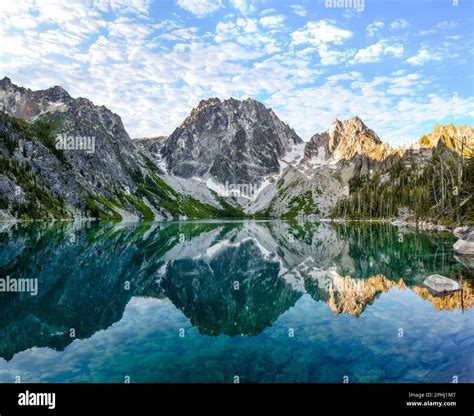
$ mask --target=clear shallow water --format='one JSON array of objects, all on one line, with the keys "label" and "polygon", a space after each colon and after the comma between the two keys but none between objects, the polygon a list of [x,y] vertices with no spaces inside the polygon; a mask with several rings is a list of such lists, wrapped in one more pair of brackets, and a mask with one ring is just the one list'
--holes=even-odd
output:
[{"label": "clear shallow water", "polygon": [[[235,375],[243,382],[342,382],[346,376],[350,382],[452,382],[454,376],[461,382],[474,382],[474,314],[473,273],[466,259],[456,259],[451,250],[454,240],[449,234],[402,231],[388,225],[362,225],[352,226],[306,223],[246,222],[166,223],[73,226],[69,224],[16,226],[0,230],[0,278],[38,278],[38,296],[27,293],[0,293],[0,382],[12,382],[19,375],[22,382],[122,382],[128,376],[132,382],[234,382]],[[424,277],[438,272],[462,282],[465,291],[441,298],[432,297],[422,286]],[[76,337],[70,337],[72,327]]]}]

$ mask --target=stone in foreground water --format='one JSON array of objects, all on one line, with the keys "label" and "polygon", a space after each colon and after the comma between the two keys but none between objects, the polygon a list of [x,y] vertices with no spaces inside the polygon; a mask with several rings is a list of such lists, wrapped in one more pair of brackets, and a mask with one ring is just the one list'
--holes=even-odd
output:
[{"label": "stone in foreground water", "polygon": [[423,285],[429,289],[429,290],[435,294],[445,294],[454,292],[458,291],[462,289],[459,283],[454,280],[448,278],[444,276],[438,274],[434,274],[429,276],[424,280]]}]

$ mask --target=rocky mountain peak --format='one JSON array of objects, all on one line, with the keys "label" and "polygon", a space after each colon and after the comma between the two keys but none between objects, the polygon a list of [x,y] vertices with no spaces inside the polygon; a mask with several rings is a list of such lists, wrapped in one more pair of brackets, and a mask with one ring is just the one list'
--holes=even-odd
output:
[{"label": "rocky mountain peak", "polygon": [[354,125],[360,128],[365,129],[367,130],[368,128],[364,123],[359,116],[355,116],[350,119],[343,122],[350,125]]},{"label": "rocky mountain peak", "polygon": [[240,101],[233,99],[236,103],[241,105],[245,107],[245,106],[251,108],[251,107],[260,109],[264,109],[267,111],[273,111],[269,108],[266,108],[263,103],[260,102],[249,97],[245,99],[241,101]]},{"label": "rocky mountain peak", "polygon": [[388,145],[384,145],[375,132],[367,127],[360,118],[356,116],[348,120],[342,121],[335,119],[332,123],[330,129],[313,136],[308,143],[305,150],[305,159],[310,159],[324,152],[325,158],[334,158],[338,160],[350,160],[358,155],[372,158],[376,160],[382,160],[390,149]]},{"label": "rocky mountain peak", "polygon": [[310,140],[305,147],[304,156],[304,161],[308,162],[316,160],[331,160],[344,162],[352,162],[355,166],[357,173],[364,174],[368,173],[380,163],[390,157],[394,152],[388,144],[382,142],[375,132],[366,126],[360,118],[356,116],[348,120],[341,121],[336,118],[332,123],[330,129],[314,135]]},{"label": "rocky mountain peak", "polygon": [[4,78],[0,80],[0,87],[5,88],[12,85],[12,82],[10,78],[6,77],[4,77]]},{"label": "rocky mountain peak", "polygon": [[375,144],[380,144],[382,143],[381,139],[377,136],[373,130],[369,129],[361,119],[357,116],[350,119],[342,121],[335,119],[332,123],[331,128],[329,132],[330,137],[335,140],[343,138],[343,139],[347,139],[354,138],[355,142],[362,141],[366,144],[374,143]]},{"label": "rocky mountain peak", "polygon": [[15,85],[9,78],[5,77],[0,82],[0,109],[12,116],[24,119],[28,121],[32,121],[46,113],[50,113],[63,112],[66,108],[73,100],[71,96],[61,87],[57,86],[44,90],[39,90],[35,91]]},{"label": "rocky mountain peak", "polygon": [[161,158],[161,153],[160,155],[161,150],[166,143],[168,136],[158,136],[154,137],[137,138],[132,141],[143,150],[147,152],[158,162]]},{"label": "rocky mountain peak", "polygon": [[63,87],[59,86],[55,86],[46,90],[45,91],[45,95],[49,97],[52,101],[58,101],[62,100],[67,101],[71,99],[72,98],[69,94]]},{"label": "rocky mountain peak", "polygon": [[233,184],[260,184],[266,175],[278,173],[280,169],[279,161],[295,144],[303,142],[293,130],[279,119],[273,111],[268,109],[261,103],[250,98],[241,101],[231,98],[222,101],[217,98],[211,98],[200,103],[168,139],[162,153],[170,172],[180,177],[206,177],[223,184],[227,182]]},{"label": "rocky mountain peak", "polygon": [[460,154],[462,152],[465,157],[469,157],[474,154],[474,130],[471,126],[465,125],[456,126],[452,124],[443,125],[437,122],[430,133],[420,136],[420,139],[406,150],[403,156],[404,161],[407,166],[416,166],[418,167],[425,166],[430,163],[434,151],[441,152],[447,154],[456,153]]},{"label": "rocky mountain peak", "polygon": [[193,108],[190,114],[183,122],[180,127],[185,128],[194,122],[207,111],[220,105],[221,101],[218,97],[213,97],[206,100],[201,100],[197,107]]}]

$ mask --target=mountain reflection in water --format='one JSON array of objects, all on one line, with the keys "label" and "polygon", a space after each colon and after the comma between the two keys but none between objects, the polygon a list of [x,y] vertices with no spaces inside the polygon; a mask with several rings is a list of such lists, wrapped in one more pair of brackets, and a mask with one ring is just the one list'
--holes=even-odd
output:
[{"label": "mountain reflection in water", "polygon": [[[471,311],[474,300],[472,270],[452,255],[453,238],[445,233],[422,233],[379,224],[349,225],[318,223],[237,221],[233,222],[211,222],[147,223],[124,225],[92,224],[16,225],[0,230],[0,277],[37,278],[39,290],[37,297],[26,293],[0,293],[0,356],[8,362],[18,353],[36,347],[48,347],[61,352],[75,340],[87,339],[121,321],[132,298],[152,298],[171,301],[201,336],[257,337],[277,322],[282,315],[311,299],[329,309],[336,320],[346,315],[358,319],[384,294],[393,290],[414,294],[425,302],[437,313],[461,313],[462,327],[472,328],[472,322],[462,318],[462,314]],[[422,285],[423,280],[432,273],[438,273],[462,282],[464,290],[444,297],[433,297]],[[0,365],[0,380],[4,370]]]}]

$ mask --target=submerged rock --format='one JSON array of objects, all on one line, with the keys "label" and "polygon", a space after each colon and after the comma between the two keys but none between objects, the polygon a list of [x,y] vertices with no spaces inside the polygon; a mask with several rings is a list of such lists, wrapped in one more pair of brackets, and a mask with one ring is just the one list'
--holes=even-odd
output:
[{"label": "submerged rock", "polygon": [[444,276],[437,274],[428,276],[424,281],[423,284],[428,290],[434,294],[440,295],[454,292],[458,291],[462,289],[461,285],[457,282]]},{"label": "submerged rock", "polygon": [[392,379],[396,379],[406,370],[408,366],[407,365],[404,361],[398,359],[394,359],[396,360],[390,362],[385,368],[385,374],[387,378]]},{"label": "submerged rock", "polygon": [[426,364],[431,366],[440,364],[445,361],[445,354],[444,354],[440,351],[433,351],[435,352],[431,352],[423,354],[421,359],[422,363]]}]

